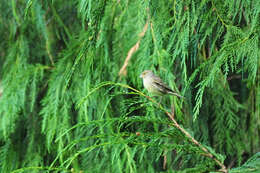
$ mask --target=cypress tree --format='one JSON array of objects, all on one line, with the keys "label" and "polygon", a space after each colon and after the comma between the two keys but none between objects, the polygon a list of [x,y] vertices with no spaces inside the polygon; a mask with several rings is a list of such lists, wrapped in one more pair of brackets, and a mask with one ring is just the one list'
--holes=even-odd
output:
[{"label": "cypress tree", "polygon": [[[2,0],[0,4],[0,154],[0,173],[41,172],[162,172],[256,172],[260,171],[260,42],[260,0],[245,1],[241,0],[219,1],[212,0],[194,1],[190,0],[146,1],[100,0],[47,0],[43,1],[31,0]],[[159,76],[174,90],[183,95],[185,99],[165,95],[161,102],[146,91],[139,76],[146,69],[151,70]]]}]

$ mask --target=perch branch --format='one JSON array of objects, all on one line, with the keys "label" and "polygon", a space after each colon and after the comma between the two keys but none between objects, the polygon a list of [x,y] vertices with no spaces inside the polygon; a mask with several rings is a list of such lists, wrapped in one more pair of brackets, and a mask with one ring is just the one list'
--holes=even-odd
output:
[{"label": "perch branch", "polygon": [[226,173],[228,172],[226,166],[219,161],[210,151],[201,144],[194,138],[183,128],[180,126],[174,118],[173,114],[172,114],[164,109],[163,108],[160,104],[153,100],[151,97],[144,95],[147,99],[158,105],[166,114],[171,120],[172,121],[172,125],[181,131],[191,142],[197,146],[203,151],[205,152],[204,156],[213,159],[221,168],[221,169],[217,171],[221,172]]},{"label": "perch branch", "polygon": [[[150,97],[146,95],[138,90],[125,84],[110,82],[108,82],[101,85],[93,90],[85,97],[84,97],[80,103],[80,104],[92,93],[97,89],[101,87],[103,87],[107,85],[117,85],[122,87],[127,88],[135,92],[141,96],[143,96],[147,98],[150,101],[154,103],[162,110],[163,110],[170,119],[172,121],[172,125],[178,129],[195,145],[205,152],[205,153],[200,154],[211,159],[215,161],[215,163],[221,167],[221,169],[217,171],[225,173],[229,172],[225,165],[221,163],[221,161],[217,158],[205,147],[201,144],[188,133],[185,129],[180,126],[174,118],[174,114],[172,114],[166,110],[158,103]],[[137,135],[140,135],[139,131],[138,133],[137,131]]]}]

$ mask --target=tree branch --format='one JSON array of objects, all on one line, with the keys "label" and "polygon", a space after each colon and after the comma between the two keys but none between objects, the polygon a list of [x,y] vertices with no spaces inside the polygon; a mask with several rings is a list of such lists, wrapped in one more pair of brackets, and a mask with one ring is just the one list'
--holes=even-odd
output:
[{"label": "tree branch", "polygon": [[126,69],[129,62],[133,54],[138,50],[141,39],[143,38],[148,28],[149,20],[150,19],[148,19],[144,27],[142,32],[139,35],[139,39],[133,47],[129,50],[126,58],[123,65],[120,70],[119,72],[119,76],[120,76],[124,75],[124,77],[127,73]]},{"label": "tree branch", "polygon": [[[220,161],[206,148],[190,135],[185,129],[180,126],[174,118],[174,114],[172,114],[163,108],[161,104],[159,103],[158,103],[150,97],[146,95],[138,90],[125,84],[110,82],[103,84],[99,87],[102,87],[108,85],[116,85],[127,88],[135,92],[141,96],[143,96],[147,98],[150,101],[154,103],[162,110],[166,113],[166,114],[171,120],[173,122],[172,125],[181,131],[184,135],[185,136],[194,144],[200,148],[201,150],[205,152],[202,155],[211,159],[215,161],[221,168],[221,169],[217,171],[225,173],[229,172],[225,165],[220,162],[222,161]],[[137,131],[137,135],[140,135],[139,131],[138,133]],[[86,97],[82,99],[83,100],[87,99],[86,98]],[[90,93],[92,93],[91,91]],[[95,89],[96,91],[96,88]]]},{"label": "tree branch", "polygon": [[221,168],[222,169],[218,170],[220,172],[227,173],[228,171],[225,165],[220,162],[222,161],[220,161],[206,148],[190,135],[185,129],[180,126],[174,118],[173,114],[172,114],[164,109],[160,104],[155,101],[150,97],[145,95],[146,98],[154,103],[158,105],[158,107],[162,109],[171,120],[173,122],[172,125],[181,131],[191,142],[197,146],[203,151],[206,153],[203,155],[214,160]]}]

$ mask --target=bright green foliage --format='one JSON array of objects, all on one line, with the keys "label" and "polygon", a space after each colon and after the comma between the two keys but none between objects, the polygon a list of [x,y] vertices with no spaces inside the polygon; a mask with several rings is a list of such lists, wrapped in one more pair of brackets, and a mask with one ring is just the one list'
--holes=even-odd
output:
[{"label": "bright green foliage", "polygon": [[[211,158],[205,157],[205,153],[177,128],[173,126],[171,121],[164,112],[175,110],[175,119],[181,126],[207,149],[232,172],[260,172],[260,72],[260,0],[247,1],[243,0],[218,1],[210,0],[195,1],[191,0],[145,1],[113,0],[42,0],[0,0],[0,84],[3,90],[0,100],[0,172],[126,172],[204,172],[217,171],[221,167]],[[144,96],[140,91],[145,92],[139,74],[146,69],[151,69],[176,91],[185,96],[184,100],[169,96],[164,97],[160,108]],[[127,56],[131,57],[127,67],[126,77],[118,74]],[[135,46],[137,52],[129,52]],[[160,98],[152,98],[158,102]]]}]

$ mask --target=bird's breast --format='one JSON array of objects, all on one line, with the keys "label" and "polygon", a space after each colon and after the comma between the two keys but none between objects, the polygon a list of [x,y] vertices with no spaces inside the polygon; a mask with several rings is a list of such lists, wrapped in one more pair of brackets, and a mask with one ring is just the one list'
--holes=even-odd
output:
[{"label": "bird's breast", "polygon": [[143,84],[144,86],[148,91],[149,92],[156,95],[161,95],[161,93],[155,85],[153,81],[153,80],[145,78],[143,80]]}]

